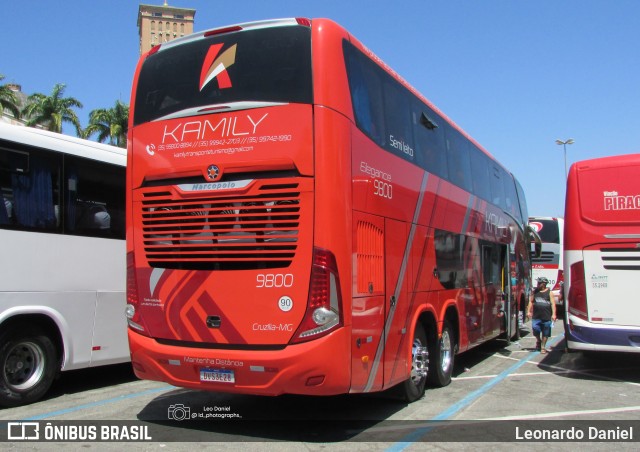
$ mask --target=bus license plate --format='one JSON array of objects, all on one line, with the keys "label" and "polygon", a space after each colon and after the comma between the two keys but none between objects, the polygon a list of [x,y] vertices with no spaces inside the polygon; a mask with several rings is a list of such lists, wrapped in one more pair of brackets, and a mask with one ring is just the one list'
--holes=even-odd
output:
[{"label": "bus license plate", "polygon": [[233,370],[204,368],[200,370],[200,381],[205,382],[233,383],[235,383],[235,379]]}]

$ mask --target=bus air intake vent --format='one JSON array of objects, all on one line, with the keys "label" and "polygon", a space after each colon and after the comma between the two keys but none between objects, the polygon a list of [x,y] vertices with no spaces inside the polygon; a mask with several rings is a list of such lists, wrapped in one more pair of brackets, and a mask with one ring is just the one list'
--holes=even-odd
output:
[{"label": "bus air intake vent", "polygon": [[357,280],[357,289],[358,293],[369,294],[382,290],[384,286],[384,238],[382,230],[369,222],[359,221],[357,225],[356,238]]},{"label": "bus air intake vent", "polygon": [[223,270],[281,268],[289,266],[297,250],[300,221],[300,194],[297,190],[297,184],[264,187],[255,195],[221,196],[208,193],[200,197],[184,199],[178,195],[164,191],[161,195],[151,191],[145,192],[141,206],[142,230],[145,254],[150,267],[195,270]]},{"label": "bus air intake vent", "polygon": [[635,248],[603,248],[600,250],[603,267],[608,270],[623,270],[640,271],[640,249],[633,247]]}]

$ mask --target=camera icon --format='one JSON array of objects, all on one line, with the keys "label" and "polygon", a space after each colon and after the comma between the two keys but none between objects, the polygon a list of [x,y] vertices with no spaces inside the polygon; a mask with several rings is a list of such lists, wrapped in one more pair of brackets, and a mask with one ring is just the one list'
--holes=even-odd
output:
[{"label": "camera icon", "polygon": [[185,405],[181,404],[175,404],[169,406],[168,411],[168,418],[176,420],[181,421],[185,419],[190,418],[191,414],[190,411],[190,407],[186,407]]}]

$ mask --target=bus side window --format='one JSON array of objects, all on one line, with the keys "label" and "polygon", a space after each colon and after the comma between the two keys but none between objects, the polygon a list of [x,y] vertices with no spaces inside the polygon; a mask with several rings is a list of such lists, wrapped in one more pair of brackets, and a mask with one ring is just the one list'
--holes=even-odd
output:
[{"label": "bus side window", "polygon": [[384,145],[383,129],[384,121],[382,115],[383,100],[382,95],[382,82],[380,76],[382,72],[374,63],[349,44],[345,43],[344,51],[355,119],[358,128],[380,145]]},{"label": "bus side window", "polygon": [[2,195],[2,191],[0,191],[0,225],[7,225],[10,223],[10,219],[12,215],[12,203]]},{"label": "bus side window", "polygon": [[390,77],[385,77],[384,90],[385,134],[385,141],[388,150],[406,160],[413,162],[415,161],[415,147],[413,134],[411,113],[410,109],[411,97],[404,87],[403,87]]},{"label": "bus side window", "polygon": [[420,102],[412,105],[412,123],[414,131],[414,136],[416,159],[418,165],[427,171],[440,177],[445,179],[448,177],[447,170],[447,155],[445,150],[443,125],[444,121],[432,110]]},{"label": "bus side window", "polygon": [[500,261],[501,254],[500,253],[500,245],[483,240],[481,241],[482,251],[482,264],[484,281],[485,285],[493,284],[496,287],[502,287],[501,280],[502,275]]},{"label": "bus side window", "polygon": [[504,184],[506,211],[519,221],[523,220],[521,216],[520,211],[517,205],[518,203],[518,199],[515,182],[513,176],[509,173],[505,173],[503,178]]},{"label": "bus side window", "polygon": [[490,160],[481,150],[474,146],[472,146],[470,154],[473,178],[473,191],[475,195],[487,201],[491,201],[490,178]]},{"label": "bus side window", "polygon": [[492,197],[491,202],[495,205],[499,207],[503,210],[506,210],[505,196],[502,173],[498,167],[493,164],[490,170],[491,175],[490,180],[491,191]]},{"label": "bus side window", "polygon": [[65,224],[68,233],[111,238],[124,238],[124,215],[125,189],[123,181],[125,180],[124,168],[104,163],[77,157],[68,157],[66,170],[67,176],[67,211]]},{"label": "bus side window", "polygon": [[6,151],[0,151],[0,225],[7,225],[11,224],[13,215],[12,191],[11,187],[10,176]]},{"label": "bus side window", "polygon": [[80,202],[77,217],[77,225],[80,230],[92,230],[96,232],[108,231],[111,227],[111,218],[105,206],[101,204],[92,202]]},{"label": "bus side window", "polygon": [[449,181],[465,190],[469,192],[473,192],[472,185],[471,168],[469,158],[469,146],[463,136],[453,128],[448,127],[446,131],[446,144],[448,164]]},{"label": "bus side window", "polygon": [[56,206],[59,206],[59,160],[54,158],[47,158],[34,152],[8,151],[3,150],[0,165],[2,174],[1,179],[2,201],[5,215],[0,214],[0,223],[28,229],[35,229],[47,231],[53,231],[57,228],[56,213]]},{"label": "bus side window", "polygon": [[523,223],[527,223],[528,219],[528,210],[526,202],[526,198],[524,194],[524,190],[518,180],[514,178],[515,185],[516,189],[517,198],[518,202],[517,203],[519,207],[518,210],[519,214],[519,218],[522,218]]},{"label": "bus side window", "polygon": [[[462,234],[456,234],[448,231],[440,230],[435,230],[434,237],[434,246],[436,254],[436,263],[438,271],[438,277],[440,282],[445,289],[464,288],[468,288],[470,283],[473,279],[474,270],[473,253],[468,251],[475,248],[474,238],[468,237]],[[470,255],[471,259],[467,259]]]}]

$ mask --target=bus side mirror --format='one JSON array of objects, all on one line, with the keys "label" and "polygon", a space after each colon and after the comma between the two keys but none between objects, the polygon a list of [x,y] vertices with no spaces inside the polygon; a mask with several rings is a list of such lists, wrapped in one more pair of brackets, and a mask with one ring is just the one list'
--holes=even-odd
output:
[{"label": "bus side mirror", "polygon": [[531,248],[530,249],[530,254],[532,258],[538,258],[541,256],[542,244],[541,238],[538,234],[531,226],[527,225],[527,231],[529,236]]},{"label": "bus side mirror", "polygon": [[531,258],[539,258],[541,255],[541,245],[537,243],[533,242],[531,244],[530,254]]}]

